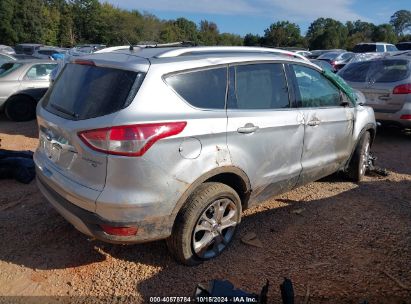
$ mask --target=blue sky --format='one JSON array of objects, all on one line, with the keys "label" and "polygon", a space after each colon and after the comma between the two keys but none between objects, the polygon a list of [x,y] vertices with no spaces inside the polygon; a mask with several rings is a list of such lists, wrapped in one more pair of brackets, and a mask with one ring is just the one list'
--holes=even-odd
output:
[{"label": "blue sky", "polygon": [[197,23],[205,19],[217,23],[220,31],[243,35],[250,33],[263,35],[264,31],[271,23],[282,20],[287,20],[298,24],[304,34],[312,21],[320,17],[328,17],[336,19],[342,22],[359,19],[377,24],[388,23],[391,15],[396,11],[402,9],[411,10],[411,0],[299,0],[193,0],[189,1],[183,0],[99,0],[103,2],[107,2],[124,9],[134,9],[151,13],[162,19],[175,19],[179,17],[184,17]]}]

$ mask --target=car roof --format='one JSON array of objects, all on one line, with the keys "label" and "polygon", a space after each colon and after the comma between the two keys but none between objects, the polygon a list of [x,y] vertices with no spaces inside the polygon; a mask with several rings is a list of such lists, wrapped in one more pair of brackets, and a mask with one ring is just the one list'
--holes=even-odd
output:
[{"label": "car roof", "polygon": [[[318,69],[318,67],[305,58],[301,59],[272,53],[270,54],[259,52],[226,52],[189,54],[182,56],[159,56],[165,52],[175,50],[176,48],[159,49],[147,48],[136,52],[128,50],[126,51],[117,51],[105,53],[96,53],[71,59],[72,61],[93,61],[95,65],[100,66],[119,68],[130,70],[143,71],[147,71],[150,65],[172,64],[174,67],[170,69],[179,70],[183,70],[189,68],[200,68],[208,66],[214,66],[235,63],[242,63],[258,61],[274,61],[279,60],[283,61],[304,63]],[[190,63],[184,66],[183,63]]]},{"label": "car roof", "polygon": [[192,56],[208,57],[223,56],[229,55],[234,57],[239,55],[248,53],[251,54],[258,54],[267,53],[271,55],[282,54],[309,61],[303,56],[290,51],[280,49],[276,49],[257,47],[226,47],[222,46],[212,47],[141,47],[135,46],[132,50],[123,48],[118,50],[113,50],[113,53],[132,55],[138,56],[146,59],[163,58],[167,57],[172,58]]}]

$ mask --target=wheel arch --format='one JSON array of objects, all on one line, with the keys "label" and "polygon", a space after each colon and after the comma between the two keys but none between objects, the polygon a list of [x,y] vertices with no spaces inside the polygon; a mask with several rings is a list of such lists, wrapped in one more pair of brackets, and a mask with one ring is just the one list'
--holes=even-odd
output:
[{"label": "wheel arch", "polygon": [[243,210],[247,208],[250,195],[251,191],[251,184],[249,179],[246,173],[242,170],[237,167],[231,166],[226,166],[222,167],[216,168],[204,174],[191,184],[188,188],[183,194],[178,201],[171,215],[173,223],[177,215],[180,211],[182,207],[189,197],[195,191],[197,187],[206,182],[219,182],[227,185],[234,189],[240,197],[243,209]]},{"label": "wheel arch", "polygon": [[376,135],[376,125],[371,123],[369,123],[364,126],[359,133],[358,137],[356,138],[355,143],[352,150],[349,158],[346,163],[344,167],[345,170],[347,170],[358,144],[365,132],[369,132],[370,134],[370,145],[371,147],[373,143]]}]

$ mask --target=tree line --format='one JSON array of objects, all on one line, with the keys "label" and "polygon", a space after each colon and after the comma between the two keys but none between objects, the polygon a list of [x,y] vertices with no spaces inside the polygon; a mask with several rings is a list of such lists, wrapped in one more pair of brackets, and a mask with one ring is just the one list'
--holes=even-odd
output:
[{"label": "tree line", "polygon": [[204,20],[197,24],[185,18],[180,18],[173,20],[161,20],[154,15],[136,10],[126,10],[118,8],[108,3],[101,3],[97,0],[0,0],[0,44],[13,45],[18,43],[29,42],[68,47],[84,43],[100,43],[108,45],[122,45],[130,43],[135,44],[147,42],[165,43],[179,41],[191,41],[199,45],[236,45],[282,47],[301,47],[313,49],[345,48],[350,50],[357,42],[381,41],[393,43],[400,41],[411,41],[411,11],[401,10],[394,13],[388,23],[377,25],[359,20],[343,23],[330,18],[319,18],[311,23],[304,37],[298,25],[287,21],[279,21],[272,24],[264,31],[264,35],[247,34],[243,38],[239,35],[228,33],[221,33],[216,23]]}]

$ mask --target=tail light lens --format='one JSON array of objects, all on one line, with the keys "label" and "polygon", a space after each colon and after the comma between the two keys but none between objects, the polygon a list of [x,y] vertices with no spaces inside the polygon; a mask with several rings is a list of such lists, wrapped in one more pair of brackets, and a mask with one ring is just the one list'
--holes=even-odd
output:
[{"label": "tail light lens", "polygon": [[407,84],[405,84],[397,86],[393,89],[393,94],[411,94],[411,83]]},{"label": "tail light lens", "polygon": [[402,116],[401,114],[400,119],[405,120],[411,120],[411,114],[405,114],[403,115]]},{"label": "tail light lens", "polygon": [[115,227],[107,225],[100,225],[100,226],[104,232],[110,235],[121,236],[133,236],[137,234],[138,228],[136,227]]},{"label": "tail light lens", "polygon": [[109,154],[127,156],[141,156],[158,140],[181,133],[184,129],[187,123],[185,122],[169,122],[167,123],[161,123],[143,124],[123,126],[118,126],[106,128],[83,131],[78,133],[78,135],[85,144],[93,150]]}]

